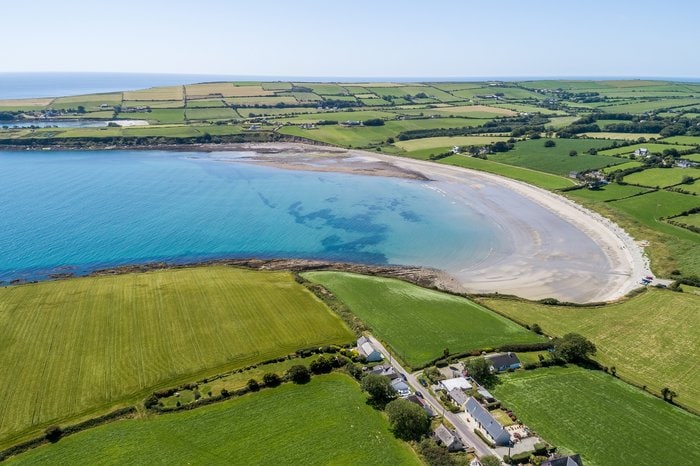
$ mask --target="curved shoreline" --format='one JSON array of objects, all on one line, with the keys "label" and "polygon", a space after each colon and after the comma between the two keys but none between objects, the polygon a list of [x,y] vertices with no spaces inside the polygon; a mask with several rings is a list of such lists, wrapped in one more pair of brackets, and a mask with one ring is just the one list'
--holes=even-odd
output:
[{"label": "curved shoreline", "polygon": [[[501,209],[506,218],[499,218],[498,223],[527,255],[519,257],[517,253],[498,257],[491,255],[477,264],[470,264],[460,271],[447,271],[460,286],[452,291],[479,294],[512,294],[528,299],[539,299],[551,297],[564,301],[583,303],[616,301],[639,287],[639,278],[652,274],[648,260],[642,249],[628,233],[610,220],[560,195],[519,181],[493,174],[437,163],[362,151],[284,143],[239,145],[236,150],[255,152],[257,155],[246,161],[288,169],[345,172],[368,175],[387,176],[387,166],[396,167],[395,176],[439,182],[447,197],[457,199],[460,185],[489,183],[509,191],[550,212],[585,235],[599,248],[607,262],[604,269],[594,263],[587,267],[583,259],[567,264],[566,249],[574,253],[580,244],[561,244],[559,253],[551,253],[552,243],[544,244],[547,240],[556,240],[556,232],[544,231],[530,221],[510,217],[511,213]],[[345,159],[320,167],[311,165],[307,160],[315,157],[341,157]],[[381,172],[372,172],[366,165],[383,163]],[[291,161],[295,157],[275,156],[289,153],[306,155]]]},{"label": "curved shoreline", "polygon": [[[609,220],[555,193],[498,175],[443,164],[338,147],[284,142],[268,143],[200,144],[185,147],[179,146],[138,147],[140,149],[213,153],[222,153],[220,162],[261,164],[284,169],[327,172],[339,172],[372,176],[405,178],[425,183],[425,187],[438,191],[453,203],[460,203],[475,210],[499,232],[509,242],[492,249],[479,262],[452,264],[369,266],[334,263],[341,267],[363,267],[367,269],[422,270],[417,276],[429,275],[440,279],[424,282],[428,285],[458,293],[515,295],[528,299],[555,298],[561,301],[580,303],[596,303],[620,299],[636,288],[641,277],[651,274],[648,261],[642,250],[624,230]],[[317,262],[280,258],[280,262],[306,264]],[[116,268],[110,270],[140,269],[149,265],[144,264]],[[203,261],[198,263],[245,261],[222,258],[222,261]],[[240,152],[234,157],[224,157],[224,152]],[[317,261],[331,267],[333,262]]]}]

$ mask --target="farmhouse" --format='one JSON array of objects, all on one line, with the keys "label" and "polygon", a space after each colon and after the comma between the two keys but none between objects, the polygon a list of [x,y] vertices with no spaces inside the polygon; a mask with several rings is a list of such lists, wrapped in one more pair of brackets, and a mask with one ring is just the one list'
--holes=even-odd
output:
[{"label": "farmhouse", "polygon": [[583,466],[583,462],[578,454],[569,456],[550,459],[542,463],[541,462],[541,466]]},{"label": "farmhouse", "polygon": [[372,344],[369,339],[364,336],[357,340],[357,348],[358,352],[366,358],[367,362],[378,362],[383,360],[383,356]]},{"label": "farmhouse", "polygon": [[463,377],[458,377],[439,381],[439,387],[448,392],[456,388],[462,390],[469,390],[472,388],[472,384]]},{"label": "farmhouse", "polygon": [[510,444],[511,440],[510,433],[484,408],[479,403],[475,398],[471,397],[470,396],[466,404],[466,411],[473,420],[478,425],[479,429],[483,432],[497,445],[504,446]]},{"label": "farmhouse", "polygon": [[521,363],[517,356],[511,352],[506,353],[502,353],[490,355],[485,356],[485,358],[491,365],[491,370],[497,372],[501,372],[506,371],[510,369],[517,369],[521,367]]},{"label": "farmhouse", "polygon": [[460,439],[442,424],[441,424],[434,430],[433,436],[436,442],[437,443],[446,447],[450,451],[459,451],[464,449],[464,446]]},{"label": "farmhouse", "polygon": [[649,152],[647,148],[639,148],[634,151],[634,155],[636,156],[640,156],[645,157],[649,155]]}]

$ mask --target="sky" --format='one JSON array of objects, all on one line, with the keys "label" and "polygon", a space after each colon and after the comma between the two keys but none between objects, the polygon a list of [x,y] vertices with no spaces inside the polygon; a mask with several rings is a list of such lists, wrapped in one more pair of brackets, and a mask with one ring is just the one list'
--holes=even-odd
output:
[{"label": "sky", "polygon": [[215,74],[243,76],[376,77],[700,77],[700,1],[599,0],[580,1],[522,0],[338,1],[198,0],[120,0],[114,1],[56,0],[2,1],[0,12],[3,39],[0,43],[0,72],[68,71]]}]

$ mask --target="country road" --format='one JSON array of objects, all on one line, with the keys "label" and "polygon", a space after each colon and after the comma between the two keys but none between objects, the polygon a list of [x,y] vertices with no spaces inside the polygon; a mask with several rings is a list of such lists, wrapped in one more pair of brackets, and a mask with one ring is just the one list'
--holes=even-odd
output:
[{"label": "country road", "polygon": [[373,345],[381,352],[399,374],[405,376],[407,382],[416,393],[420,393],[427,402],[432,406],[436,413],[442,413],[447,420],[451,423],[464,442],[475,449],[475,453],[479,457],[490,455],[498,456],[497,452],[484,443],[469,427],[465,422],[453,413],[444,409],[438,400],[425,388],[420,384],[415,376],[407,371],[393,358],[385,347],[373,336],[368,333],[368,337]]}]

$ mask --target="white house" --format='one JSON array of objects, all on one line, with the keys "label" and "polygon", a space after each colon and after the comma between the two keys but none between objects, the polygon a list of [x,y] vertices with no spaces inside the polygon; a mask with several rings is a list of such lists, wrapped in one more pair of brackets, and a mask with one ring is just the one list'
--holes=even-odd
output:
[{"label": "white house", "polygon": [[376,349],[372,344],[369,339],[363,336],[357,340],[357,348],[358,352],[366,358],[367,362],[378,362],[383,360],[383,356],[381,352]]},{"label": "white house", "polygon": [[472,388],[472,384],[464,377],[455,377],[457,378],[446,379],[439,382],[439,386],[443,389],[448,392],[456,388],[462,390],[469,390]]}]

